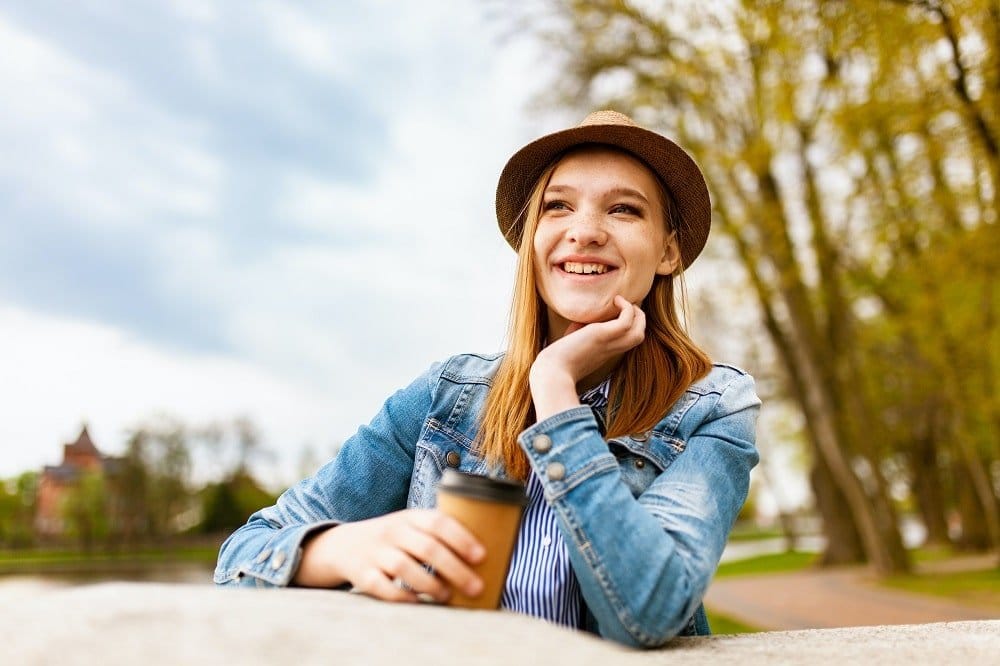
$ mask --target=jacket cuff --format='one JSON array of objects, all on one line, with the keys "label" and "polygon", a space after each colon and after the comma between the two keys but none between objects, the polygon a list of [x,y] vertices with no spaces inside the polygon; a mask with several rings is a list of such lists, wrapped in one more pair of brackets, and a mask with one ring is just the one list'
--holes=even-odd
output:
[{"label": "jacket cuff", "polygon": [[245,577],[253,578],[257,587],[284,587],[288,586],[298,569],[302,556],[302,547],[305,540],[310,536],[321,530],[340,524],[340,521],[331,520],[303,525],[289,526],[276,531],[259,552],[249,560],[239,563],[231,578],[246,585]]},{"label": "jacket cuff", "polygon": [[546,497],[553,500],[561,497],[591,476],[618,471],[618,463],[601,435],[593,410],[588,406],[579,406],[558,413],[528,428],[519,435],[518,442],[526,454],[534,471],[545,488]]}]

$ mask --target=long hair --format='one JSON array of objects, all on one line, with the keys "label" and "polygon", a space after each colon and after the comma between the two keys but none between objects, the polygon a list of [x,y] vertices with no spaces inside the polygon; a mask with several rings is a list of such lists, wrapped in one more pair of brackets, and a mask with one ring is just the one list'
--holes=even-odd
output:
[{"label": "long hair", "polygon": [[[508,331],[508,347],[495,376],[484,406],[476,447],[491,466],[502,465],[510,478],[525,480],[531,468],[517,441],[518,435],[536,421],[528,381],[530,368],[544,345],[547,335],[546,307],[538,294],[534,265],[533,237],[542,211],[543,195],[553,172],[565,153],[547,167],[536,182],[523,212],[524,223],[518,257]],[[606,438],[646,432],[655,426],[691,383],[709,372],[711,360],[688,336],[675,309],[674,281],[680,282],[682,306],[685,298],[680,266],[673,275],[657,275],[641,306],[646,315],[645,340],[626,353],[611,375]],[[667,233],[679,233],[681,224],[667,188],[655,174]]]}]

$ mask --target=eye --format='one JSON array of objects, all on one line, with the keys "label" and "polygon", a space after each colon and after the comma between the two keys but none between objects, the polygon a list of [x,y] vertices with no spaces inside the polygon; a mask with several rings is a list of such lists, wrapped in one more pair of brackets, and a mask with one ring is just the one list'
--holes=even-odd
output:
[{"label": "eye", "polygon": [[609,211],[612,214],[623,214],[637,217],[641,217],[642,213],[641,209],[632,205],[623,203],[613,205]]},{"label": "eye", "polygon": [[565,201],[559,200],[552,200],[544,202],[543,206],[543,210],[547,211],[552,210],[568,210],[569,206]]}]

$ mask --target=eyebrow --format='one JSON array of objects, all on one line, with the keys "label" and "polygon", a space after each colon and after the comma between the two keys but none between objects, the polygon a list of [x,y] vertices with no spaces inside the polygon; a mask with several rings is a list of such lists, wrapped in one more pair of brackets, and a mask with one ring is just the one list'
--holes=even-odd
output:
[{"label": "eyebrow", "polygon": [[[625,196],[636,198],[648,205],[649,203],[647,197],[637,190],[626,187],[616,187],[602,193],[602,196],[608,197]],[[575,193],[576,189],[571,186],[565,185],[551,185],[546,188],[545,193]]]}]

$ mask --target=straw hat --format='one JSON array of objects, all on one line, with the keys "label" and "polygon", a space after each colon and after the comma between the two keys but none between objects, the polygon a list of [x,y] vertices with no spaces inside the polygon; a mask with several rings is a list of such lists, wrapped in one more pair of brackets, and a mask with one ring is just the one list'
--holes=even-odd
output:
[{"label": "straw hat", "polygon": [[674,199],[680,220],[678,239],[684,268],[690,266],[706,244],[711,221],[711,205],[704,176],[694,160],[674,142],[656,133],[638,126],[628,116],[614,111],[605,110],[592,113],[576,127],[546,135],[524,146],[509,159],[500,176],[496,197],[496,210],[500,229],[510,245],[517,251],[520,244],[524,219],[523,213],[532,188],[543,170],[568,149],[583,144],[604,144],[627,151],[641,160],[661,179]]}]

